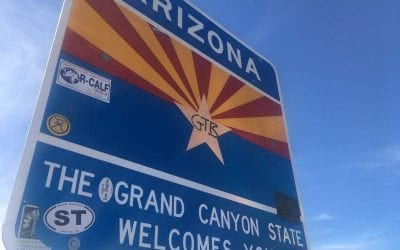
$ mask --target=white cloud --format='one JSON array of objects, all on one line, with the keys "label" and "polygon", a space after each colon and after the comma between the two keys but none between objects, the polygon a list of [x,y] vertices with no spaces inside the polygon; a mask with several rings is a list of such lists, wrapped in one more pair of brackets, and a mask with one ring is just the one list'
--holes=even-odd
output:
[{"label": "white cloud", "polygon": [[400,171],[400,145],[393,145],[379,151],[368,160],[364,161],[359,164],[365,168],[374,170],[375,169],[379,169],[387,171],[389,171],[392,173],[395,171]]},{"label": "white cloud", "polygon": [[[4,126],[8,123],[15,123],[16,120],[26,117],[29,119],[40,84],[43,70],[51,41],[51,37],[52,23],[48,21],[51,13],[45,4],[34,6],[30,3],[25,3],[29,6],[23,8],[14,6],[14,2],[2,2],[0,4],[0,10],[2,14],[0,17],[0,28],[2,31],[2,38],[0,41],[0,48],[2,52],[0,63],[0,82],[2,86],[0,89],[0,126]],[[18,6],[23,6],[26,4],[21,4],[17,3]]]},{"label": "white cloud", "polygon": [[385,160],[388,163],[395,164],[398,166],[400,166],[400,145],[396,145],[385,149],[379,156],[380,158]]},{"label": "white cloud", "polygon": [[[325,241],[322,243],[312,245],[315,246],[311,248],[314,250],[377,250],[375,249],[383,250],[387,250],[392,249],[387,247],[385,243],[384,233],[375,229],[375,231],[369,231],[363,232],[356,234],[348,234],[346,238],[343,238],[335,241],[333,240],[329,241]],[[330,238],[334,238],[334,236]]]},{"label": "white cloud", "polygon": [[[48,6],[41,4],[33,7],[32,3],[25,3],[29,6],[22,8],[20,7],[26,5],[15,2],[0,1],[0,28],[2,31],[2,39],[0,39],[0,48],[2,52],[0,63],[0,81],[1,85],[0,92],[0,145],[2,149],[0,153],[0,164],[2,172],[0,176],[0,205],[3,206],[8,201],[12,186],[18,167],[20,157],[32,114],[37,94],[39,89],[47,51],[51,41],[44,42],[42,37],[51,38],[50,30],[51,25],[49,21]],[[47,18],[47,25],[42,19]],[[36,25],[36,30],[31,27]]]},{"label": "white cloud", "polygon": [[319,214],[314,218],[311,220],[316,222],[319,221],[325,221],[333,219],[333,217],[327,213],[321,213]]},{"label": "white cloud", "polygon": [[363,249],[361,244],[326,244],[326,245],[322,245],[316,248],[316,250],[354,250]]}]

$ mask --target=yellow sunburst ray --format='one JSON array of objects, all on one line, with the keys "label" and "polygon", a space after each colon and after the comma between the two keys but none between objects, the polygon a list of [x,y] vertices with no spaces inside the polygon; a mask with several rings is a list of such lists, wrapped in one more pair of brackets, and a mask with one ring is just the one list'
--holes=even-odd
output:
[{"label": "yellow sunburst ray", "polygon": [[223,103],[217,108],[216,108],[212,114],[214,116],[233,109],[262,97],[263,95],[260,93],[254,90],[248,86],[244,85],[234,94]]},{"label": "yellow sunburst ray", "polygon": [[195,97],[197,103],[201,103],[201,99],[199,87],[196,75],[196,71],[191,50],[185,47],[181,44],[173,39],[172,38],[172,42],[176,52],[182,66],[183,66],[185,73]]},{"label": "yellow sunburst ray", "polygon": [[283,142],[287,142],[287,139],[284,125],[283,116],[271,116],[269,117],[254,117],[242,118],[220,119],[214,119],[214,121],[228,127],[237,129],[257,135],[269,138]]},{"label": "yellow sunburst ray", "polygon": [[210,77],[209,87],[208,91],[207,102],[209,107],[212,107],[216,100],[218,96],[221,92],[227,81],[230,75],[213,64],[212,67]]},{"label": "yellow sunburst ray", "polygon": [[145,42],[147,46],[151,49],[153,53],[161,63],[171,76],[178,86],[183,92],[193,105],[196,106],[194,102],[182,80],[169,59],[166,53],[159,42],[157,38],[152,30],[151,26],[142,19],[137,16],[123,7],[118,5],[118,7],[134,28],[140,35]]},{"label": "yellow sunburst ray", "polygon": [[119,35],[107,22],[103,20],[99,14],[95,11],[83,0],[75,0],[72,9],[68,25],[69,28],[84,38],[98,48],[103,51],[122,64],[139,75],[161,91],[168,95],[181,104],[189,105],[144,59],[123,39]]}]

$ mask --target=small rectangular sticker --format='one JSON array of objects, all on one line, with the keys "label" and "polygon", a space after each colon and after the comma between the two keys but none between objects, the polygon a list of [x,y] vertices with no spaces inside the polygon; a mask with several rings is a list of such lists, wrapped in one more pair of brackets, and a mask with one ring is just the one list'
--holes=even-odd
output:
[{"label": "small rectangular sticker", "polygon": [[95,98],[104,102],[108,103],[110,102],[111,84],[111,80],[76,65],[61,59],[60,61],[59,68],[57,75],[57,83],[63,86],[71,89],[81,93]]},{"label": "small rectangular sticker", "polygon": [[301,214],[299,204],[297,200],[282,193],[276,191],[277,216],[282,218],[295,223],[300,223],[300,218]]},{"label": "small rectangular sticker", "polygon": [[23,208],[22,212],[21,219],[18,236],[19,238],[30,239],[35,239],[35,233],[36,225],[38,221],[40,215],[39,210],[37,206],[29,205],[25,205]]}]

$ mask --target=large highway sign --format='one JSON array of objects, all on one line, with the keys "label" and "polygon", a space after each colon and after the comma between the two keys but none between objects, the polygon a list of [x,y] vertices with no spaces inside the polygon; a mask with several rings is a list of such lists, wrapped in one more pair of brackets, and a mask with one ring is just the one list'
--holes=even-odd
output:
[{"label": "large highway sign", "polygon": [[65,2],[37,106],[9,207],[3,233],[4,241],[9,249],[226,249],[262,250],[291,249],[307,249],[303,220],[290,157],[287,134],[275,70],[272,65],[187,2],[180,0],[122,0],[110,1],[88,0],[74,0]]}]

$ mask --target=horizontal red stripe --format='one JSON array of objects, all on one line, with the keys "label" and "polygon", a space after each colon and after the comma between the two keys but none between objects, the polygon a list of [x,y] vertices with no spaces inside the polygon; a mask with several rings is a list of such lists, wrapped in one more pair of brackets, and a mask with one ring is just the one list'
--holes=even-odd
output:
[{"label": "horizontal red stripe", "polygon": [[216,119],[235,118],[252,117],[275,116],[281,116],[282,114],[281,106],[278,104],[272,101],[266,97],[262,97],[248,103],[214,116],[212,117]]},{"label": "horizontal red stripe", "polygon": [[268,151],[275,153],[279,155],[288,159],[290,159],[290,156],[288,147],[287,143],[286,143],[268,138],[256,135],[240,130],[236,129],[232,129],[232,132],[241,137],[260,146]]}]

